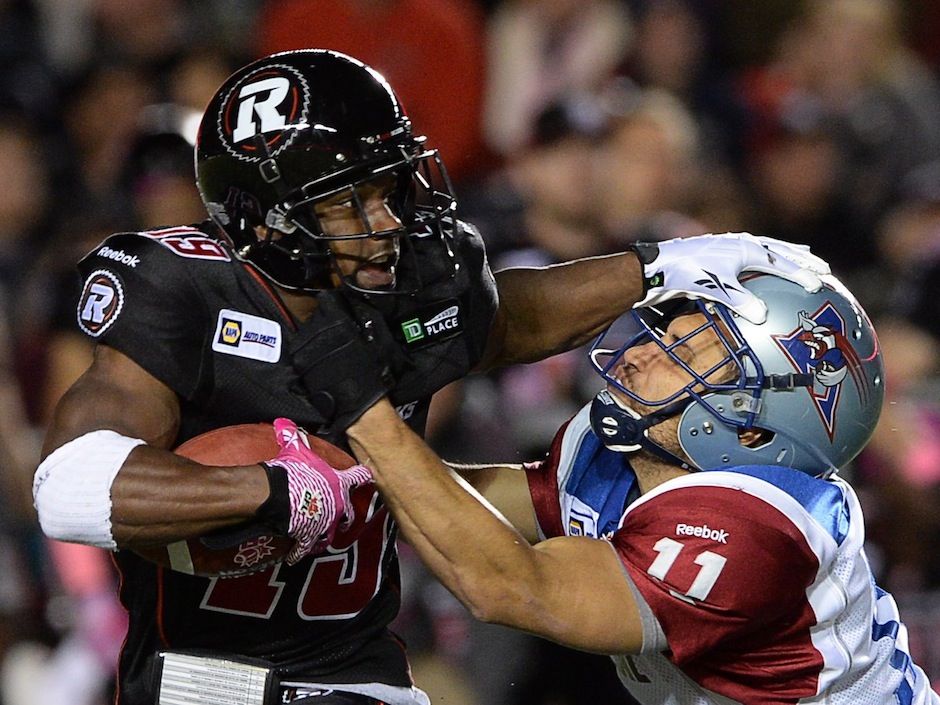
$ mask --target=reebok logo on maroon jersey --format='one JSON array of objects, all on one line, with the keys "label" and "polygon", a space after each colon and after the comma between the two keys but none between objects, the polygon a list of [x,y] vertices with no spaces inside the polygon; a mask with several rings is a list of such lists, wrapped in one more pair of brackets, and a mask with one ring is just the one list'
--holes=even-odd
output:
[{"label": "reebok logo on maroon jersey", "polygon": [[690,525],[683,523],[678,523],[675,530],[677,535],[703,537],[726,545],[729,535],[724,529],[713,529],[707,526],[707,524],[699,526]]}]

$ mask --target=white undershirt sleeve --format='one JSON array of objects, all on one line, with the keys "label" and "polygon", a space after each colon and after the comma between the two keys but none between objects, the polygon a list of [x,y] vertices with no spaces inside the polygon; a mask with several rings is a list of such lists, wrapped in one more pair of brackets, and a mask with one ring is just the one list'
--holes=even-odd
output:
[{"label": "white undershirt sleeve", "polygon": [[[621,565],[621,571],[633,594],[640,615],[643,633],[643,645],[640,653],[646,654],[666,651],[669,647],[662,627],[646,600],[637,588],[627,569]],[[611,544],[611,549],[615,550]]]}]

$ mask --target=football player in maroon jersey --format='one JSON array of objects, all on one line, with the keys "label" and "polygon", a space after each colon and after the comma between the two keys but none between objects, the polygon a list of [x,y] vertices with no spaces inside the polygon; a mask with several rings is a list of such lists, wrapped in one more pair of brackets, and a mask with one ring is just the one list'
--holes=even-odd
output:
[{"label": "football player in maroon jersey", "polygon": [[[884,401],[884,369],[879,342],[867,316],[845,287],[829,274],[815,293],[770,274],[742,276],[738,284],[765,301],[768,316],[760,322],[749,321],[718,302],[676,300],[636,309],[633,333],[623,342],[613,326],[597,342],[590,356],[607,387],[558,431],[546,460],[522,466],[458,468],[496,507],[512,507],[510,527],[404,425],[384,399],[373,405],[347,431],[355,452],[369,467],[403,534],[434,574],[479,618],[525,630],[575,648],[612,655],[625,688],[643,705],[690,705],[852,703],[940,704],[925,672],[911,660],[906,631],[892,596],[877,586],[864,550],[864,519],[854,489],[837,474],[868,443]],[[839,353],[823,362],[808,329],[824,334]]]}]

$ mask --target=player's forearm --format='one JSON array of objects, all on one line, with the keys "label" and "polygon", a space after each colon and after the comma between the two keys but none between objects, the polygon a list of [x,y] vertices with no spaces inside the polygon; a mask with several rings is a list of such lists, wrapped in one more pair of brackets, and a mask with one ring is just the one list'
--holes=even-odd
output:
[{"label": "player's forearm", "polygon": [[258,465],[226,468],[203,466],[169,452],[147,446],[138,446],[130,455],[115,478],[111,490],[112,510],[111,519],[114,538],[120,548],[165,544],[203,534],[213,530],[251,520],[269,495],[269,485],[264,470]]},{"label": "player's forearm", "polygon": [[260,465],[243,468],[208,468],[167,451],[179,434],[180,404],[175,393],[119,351],[99,345],[93,364],[61,399],[45,439],[43,459],[34,476],[33,497],[42,528],[51,538],[112,548],[165,544],[252,518],[269,493],[266,475]]},{"label": "player's forearm", "polygon": [[502,270],[496,274],[500,298],[500,302],[492,340],[480,365],[481,369],[508,364],[533,362],[581,345],[596,335],[643,296],[642,270],[634,253],[628,252],[615,255],[583,259],[543,268],[522,268]]},{"label": "player's forearm", "polygon": [[504,522],[471,493],[425,444],[422,440],[403,424],[387,401],[382,401],[368,411],[347,432],[359,460],[372,469],[375,481],[406,539],[427,566],[450,591],[480,619],[509,624],[522,606],[532,604],[532,585],[538,583],[535,573],[534,552],[523,537]]}]

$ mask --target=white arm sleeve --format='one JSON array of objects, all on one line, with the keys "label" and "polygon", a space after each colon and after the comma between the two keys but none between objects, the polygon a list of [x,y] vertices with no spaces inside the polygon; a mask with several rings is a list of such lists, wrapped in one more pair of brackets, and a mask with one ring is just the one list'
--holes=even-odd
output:
[{"label": "white arm sleeve", "polygon": [[130,438],[109,430],[99,430],[88,433],[61,446],[46,457],[36,470],[33,483],[33,496],[41,527],[46,536],[57,540],[90,545],[115,551],[117,547],[112,534],[111,513],[111,487],[114,479],[132,450],[145,441]]}]

